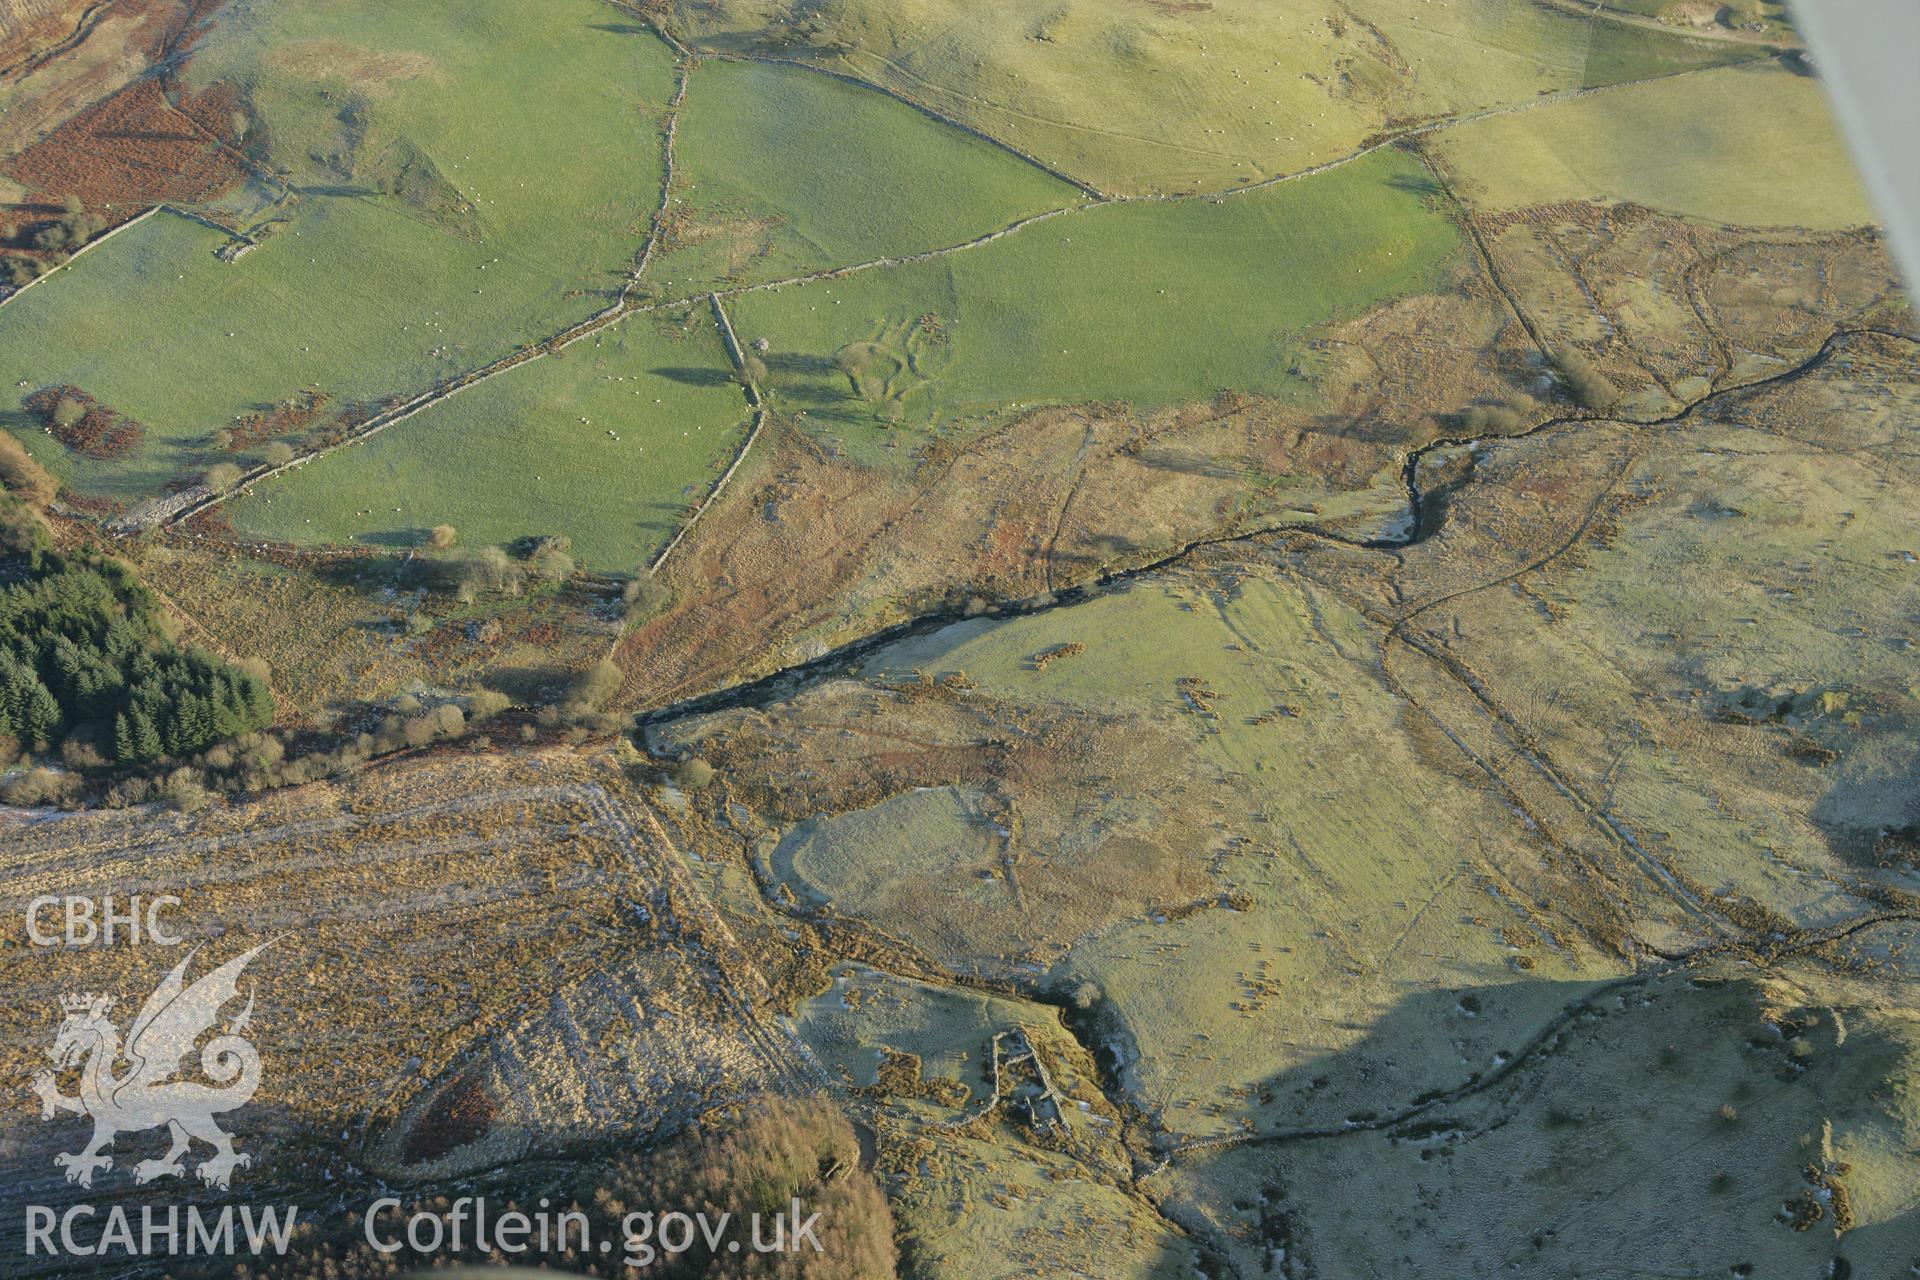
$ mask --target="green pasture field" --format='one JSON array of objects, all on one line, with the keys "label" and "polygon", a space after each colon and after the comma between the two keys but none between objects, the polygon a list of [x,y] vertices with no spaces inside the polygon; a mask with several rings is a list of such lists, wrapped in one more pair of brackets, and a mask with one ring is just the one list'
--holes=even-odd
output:
[{"label": "green pasture field", "polygon": [[689,501],[704,493],[745,428],[748,410],[709,312],[701,307],[678,318],[642,313],[554,355],[533,361],[432,406],[375,437],[277,476],[232,502],[227,509],[235,526],[246,534],[298,543],[352,542],[391,547],[418,546],[436,524],[453,524],[465,545],[499,544],[530,536],[566,534],[579,560],[594,570],[627,573],[650,557],[678,529]]},{"label": "green pasture field", "polygon": [[1532,0],[1363,0],[1349,5],[1320,0],[1277,6],[1258,0],[1222,0],[1207,4],[1114,5],[1094,0],[1018,0],[986,7],[966,0],[861,0],[808,10],[820,34],[797,41],[785,0],[729,0],[680,10],[689,37],[710,48],[756,48],[811,58],[890,88],[1001,139],[1106,192],[1131,194],[1224,189],[1345,155],[1391,124],[1524,103],[1540,93],[1621,81],[1759,55],[1757,49],[1559,10]]},{"label": "green pasture field", "polygon": [[[1459,240],[1414,157],[1386,150],[1324,175],[1226,199],[1113,205],[1052,219],[984,246],[915,264],[739,296],[729,304],[741,340],[767,339],[770,388],[778,405],[822,424],[871,425],[890,412],[913,426],[1049,402],[1128,400],[1143,408],[1209,398],[1224,388],[1302,397],[1311,390],[1305,372],[1296,372],[1299,336],[1312,327],[1391,297],[1430,288]],[[860,358],[859,386],[835,364],[844,350]]]},{"label": "green pasture field", "polygon": [[[660,191],[659,112],[670,93],[670,54],[652,35],[608,29],[606,9],[587,0],[563,0],[535,9],[489,0],[478,4],[271,6],[224,15],[193,65],[199,75],[234,77],[259,106],[271,157],[305,192],[261,213],[259,224],[283,217],[257,248],[230,264],[215,257],[224,234],[169,212],[156,214],[0,308],[0,426],[30,430],[16,398],[47,384],[72,383],[147,426],[143,448],[115,462],[98,462],[43,447],[36,451],[74,489],[135,500],[221,459],[208,444],[215,431],[306,388],[330,392],[336,407],[405,395],[551,335],[607,305],[639,249]],[[376,82],[339,71],[379,57],[417,70],[411,76]],[[313,157],[344,149],[358,158],[329,175]]]},{"label": "green pasture field", "polygon": [[[553,213],[556,196],[577,204],[576,193],[540,185],[566,176],[585,181],[595,168],[618,172],[658,201],[657,131],[673,86],[672,51],[646,28],[587,0],[557,0],[534,11],[508,0],[424,0],[398,7],[371,0],[335,0],[322,7],[256,5],[224,12],[197,45],[188,69],[192,88],[231,81],[265,124],[260,136],[246,139],[295,185],[377,182],[394,147],[407,143],[424,153],[439,176],[475,203],[480,220]],[[607,194],[612,173],[584,188],[589,195]]]},{"label": "green pasture field", "polygon": [[1438,135],[1433,143],[1458,176],[1457,191],[1467,203],[1488,213],[1569,200],[1626,200],[1670,213],[1733,225],[1791,225],[1823,230],[1864,225],[1874,219],[1818,82],[1769,62],[1625,87],[1529,112],[1482,120]]},{"label": "green pasture field", "polygon": [[799,67],[708,60],[693,74],[676,135],[676,200],[685,205],[677,234],[681,246],[649,269],[661,292],[678,296],[723,282],[768,280],[960,243],[1037,212],[1073,204],[1083,196],[1068,184],[979,138],[943,124],[884,94]]}]

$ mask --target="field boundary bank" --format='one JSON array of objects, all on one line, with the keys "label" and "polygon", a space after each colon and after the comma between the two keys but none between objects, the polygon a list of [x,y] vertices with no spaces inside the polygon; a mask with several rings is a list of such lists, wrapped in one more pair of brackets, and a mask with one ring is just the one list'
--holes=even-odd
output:
[{"label": "field boundary bank", "polygon": [[662,136],[663,177],[661,198],[653,216],[645,244],[610,311],[619,311],[628,307],[632,291],[637,288],[662,239],[677,176],[675,150],[680,114],[688,93],[691,75],[697,60],[691,55],[683,55],[678,62],[676,90],[668,104]]},{"label": "field boundary bank", "polygon": [[718,499],[746,458],[762,432],[770,415],[766,409],[760,409],[754,413],[750,429],[737,448],[732,461],[681,528],[647,568],[648,577],[655,575],[673,552],[690,533],[703,515]]},{"label": "field boundary bank", "polygon": [[[722,300],[837,278],[871,270],[911,265],[978,248],[1052,218],[1085,213],[1109,206],[1144,203],[1214,202],[1326,174],[1399,144],[1497,116],[1534,110],[1564,101],[1708,71],[1728,69],[1723,67],[1691,68],[1609,85],[1569,90],[1463,116],[1451,117],[1405,128],[1365,144],[1357,150],[1313,166],[1239,186],[1213,191],[1131,196],[1094,193],[1089,199],[1032,214],[962,242],[909,254],[889,255],[771,281],[735,286],[715,291]],[[656,310],[697,303],[702,295],[690,295],[684,298],[638,305],[630,309]],[[777,60],[778,65],[792,65],[847,81],[848,75],[793,60]],[[762,61],[738,56],[721,60]],[[878,89],[869,82],[853,78],[853,82]]]},{"label": "field boundary bank", "polygon": [[[724,299],[838,278],[880,268],[912,265],[987,245],[1043,221],[1114,205],[1151,202],[1215,201],[1325,174],[1404,141],[1500,115],[1521,112],[1567,100],[1726,67],[1692,68],[1610,85],[1566,91],[1463,116],[1451,117],[1402,130],[1343,156],[1300,170],[1221,191],[1133,197],[1104,195],[1034,214],[960,243],[906,255],[887,256],[797,276],[667,300],[636,304],[629,295],[542,342],[529,344],[497,360],[421,392],[382,413],[339,442],[280,465],[258,467],[221,492],[197,491],[149,501],[111,522],[108,529],[118,536],[176,523],[213,508],[281,472],[365,440],[441,400],[531,360],[569,346],[635,313],[671,311],[698,305],[703,296]],[[650,29],[671,48],[688,48],[647,19]],[[847,75],[799,62],[791,64],[845,80]],[[631,15],[646,17],[616,0],[607,0],[611,6]],[[707,55],[689,50],[695,60]]]},{"label": "field boundary bank", "polygon": [[80,257],[125,231],[145,221],[163,210],[177,212],[168,205],[160,204],[149,208],[83,245],[59,263],[26,284],[13,289],[4,297],[0,297],[0,309],[30,290],[48,280]]},{"label": "field boundary bank", "polygon": [[662,235],[676,175],[674,148],[680,114],[697,56],[654,26],[655,35],[680,54],[675,92],[667,104],[662,139],[662,194],[640,252],[615,298],[606,308],[538,343],[526,344],[490,363],[433,386],[387,408],[336,443],[276,465],[264,464],[246,473],[237,483],[217,492],[203,486],[146,503],[109,522],[108,530],[119,537],[159,526],[169,526],[209,510],[271,478],[365,440],[477,384],[565,348],[619,322],[629,314],[667,310],[694,302],[634,305],[630,298],[656,251]]},{"label": "field boundary bank", "polygon": [[747,376],[746,360],[719,294],[709,294],[710,301],[723,344],[739,378],[752,411],[750,428],[735,450],[732,460],[668,543],[648,565],[644,573],[650,578],[655,576],[673,552],[689,534],[702,517],[718,500],[762,433],[770,413],[755,382]]},{"label": "field boundary bank", "polygon": [[739,53],[708,52],[703,55],[721,61],[761,64],[809,71],[857,88],[880,93],[933,120],[1004,152],[1099,201],[1127,199],[1104,192],[1086,181],[1076,178],[1002,139],[948,115],[893,88],[852,73],[795,59]]},{"label": "field boundary bank", "polygon": [[722,61],[782,66],[818,73],[855,87],[881,93],[922,114],[1009,154],[1096,199],[1106,199],[1105,193],[999,138],[954,118],[897,90],[851,73],[791,58],[697,48],[682,41],[652,15],[622,0],[607,0],[613,7],[641,19],[666,43],[684,56]]},{"label": "field boundary bank", "polygon": [[[1122,194],[1106,192],[976,126],[960,120],[893,87],[852,72],[799,59],[688,46],[649,18],[649,23],[673,48],[690,50],[696,57],[739,63],[756,63],[813,72],[846,84],[880,93],[934,120],[987,143],[1080,190],[1097,203],[1166,202],[1225,198],[1330,171],[1391,145],[1442,130],[1618,90],[1765,61],[1783,62],[1799,51],[1777,45],[1730,41],[1754,50],[1754,56],[1741,62],[1688,67],[1601,85],[1575,87],[1376,133],[1351,152],[1304,168],[1216,190],[1158,193]],[[1689,38],[1682,33],[1655,24],[1650,28],[1680,40]],[[608,2],[628,13],[639,13],[618,0]],[[1554,0],[1536,0],[1552,9]]]},{"label": "field boundary bank", "polygon": [[1504,278],[1473,212],[1457,193],[1444,160],[1425,145],[1414,144],[1409,149],[1419,158],[1456,212],[1459,224],[1478,256],[1487,278],[1542,357],[1551,360],[1552,350]]},{"label": "field boundary bank", "polygon": [[[1920,337],[1872,325],[1835,328],[1816,352],[1791,367],[1751,381],[1712,390],[1665,417],[1646,421],[1583,413],[1554,416],[1519,432],[1440,438],[1409,451],[1400,469],[1412,516],[1403,534],[1357,538],[1315,523],[1294,521],[1198,538],[1154,559],[1131,567],[1100,569],[1087,579],[1031,599],[1005,601],[981,614],[959,607],[937,609],[896,622],[815,657],[739,683],[684,697],[636,713],[636,729],[732,709],[757,707],[788,695],[796,686],[841,675],[883,647],[962,621],[978,618],[1001,620],[1035,615],[1082,602],[1175,567],[1206,550],[1296,535],[1356,550],[1395,551],[1424,542],[1435,530],[1421,531],[1425,497],[1418,484],[1418,468],[1429,454],[1442,450],[1519,441],[1566,427],[1610,422],[1640,429],[1680,425],[1712,402],[1802,378],[1824,365],[1842,344],[1857,337],[1880,337],[1920,345]],[[1445,602],[1443,597],[1415,607],[1416,612]],[[1467,594],[1485,588],[1480,583],[1454,594]]]}]

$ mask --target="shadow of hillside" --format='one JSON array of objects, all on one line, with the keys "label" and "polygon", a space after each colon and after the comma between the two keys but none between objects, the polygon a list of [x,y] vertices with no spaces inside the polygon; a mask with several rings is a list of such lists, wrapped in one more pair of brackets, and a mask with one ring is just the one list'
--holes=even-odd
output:
[{"label": "shadow of hillside", "polygon": [[[1249,1269],[1278,1249],[1321,1280],[1387,1277],[1751,1276],[1898,1275],[1919,1243],[1912,1209],[1835,1237],[1832,1189],[1818,1180],[1822,1132],[1858,1136],[1866,1151],[1902,1132],[1883,1102],[1889,1082],[1913,1070],[1914,1051],[1865,1011],[1798,1003],[1798,986],[1819,980],[1812,970],[1781,982],[1729,968],[1724,974],[1631,979],[1588,994],[1577,984],[1549,984],[1568,1000],[1562,1013],[1500,1064],[1439,1081],[1395,1107],[1354,1106],[1350,1089],[1424,1056],[1435,1067],[1453,1024],[1501,1005],[1512,985],[1423,992],[1400,1003],[1352,1048],[1270,1078],[1260,1093],[1274,1111],[1304,1121],[1236,1146],[1177,1154],[1169,1212]],[[1803,1231],[1790,1224],[1795,1213],[1812,1218]]]}]

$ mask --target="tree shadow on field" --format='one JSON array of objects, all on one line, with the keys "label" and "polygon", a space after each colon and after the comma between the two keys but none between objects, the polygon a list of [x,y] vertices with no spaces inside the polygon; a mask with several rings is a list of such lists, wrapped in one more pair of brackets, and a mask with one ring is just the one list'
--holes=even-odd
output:
[{"label": "tree shadow on field", "polygon": [[1162,449],[1158,450],[1143,450],[1134,457],[1142,465],[1153,469],[1217,480],[1237,480],[1246,478],[1247,467],[1192,454]]},{"label": "tree shadow on field", "polygon": [[847,395],[839,406],[818,401],[804,400],[809,421],[828,423],[846,426],[873,426],[877,424],[874,414],[861,408],[867,403]]},{"label": "tree shadow on field", "polygon": [[835,360],[831,357],[796,353],[770,352],[761,356],[770,371],[799,374],[842,376]]},{"label": "tree shadow on field", "polygon": [[688,486],[683,489],[683,500],[678,502],[657,500],[637,504],[642,515],[638,522],[639,527],[668,532],[673,531],[684,517],[686,509],[686,499],[690,499],[699,486]]},{"label": "tree shadow on field", "polygon": [[357,540],[362,544],[399,549],[413,549],[427,545],[431,536],[431,530],[416,528],[400,528],[389,530],[381,530],[358,535]]},{"label": "tree shadow on field", "polygon": [[1399,448],[1408,445],[1408,432],[1405,427],[1387,419],[1364,415],[1327,415],[1316,418],[1309,429],[1316,434],[1341,438],[1362,444],[1390,448]]},{"label": "tree shadow on field", "polygon": [[579,676],[577,672],[564,666],[550,665],[522,665],[489,668],[484,683],[513,699],[517,703],[536,704],[552,701],[569,691]]},{"label": "tree shadow on field", "polygon": [[382,194],[377,188],[347,185],[298,185],[289,188],[298,195],[355,199],[373,197]]},{"label": "tree shadow on field", "polygon": [[728,385],[734,381],[733,375],[723,370],[698,367],[659,367],[648,370],[651,374],[683,385],[712,388]]},{"label": "tree shadow on field", "polygon": [[1087,546],[1102,556],[1115,557],[1131,554],[1142,549],[1143,544],[1132,538],[1116,533],[1102,533],[1084,539]]},{"label": "tree shadow on field", "polygon": [[1444,190],[1436,179],[1426,175],[1400,174],[1388,179],[1387,184],[1392,189],[1412,194],[1424,199],[1444,196]]},{"label": "tree shadow on field", "polygon": [[1138,553],[1143,548],[1138,542],[1120,535],[1102,534],[1081,540],[1071,547],[1064,550],[1056,546],[1050,558],[1051,564],[1058,570],[1094,573],[1111,568],[1115,563]]},{"label": "tree shadow on field", "polygon": [[613,34],[628,35],[643,35],[650,36],[654,34],[651,29],[641,24],[625,23],[589,23],[589,29]]},{"label": "tree shadow on field", "polygon": [[406,564],[402,559],[387,555],[335,555],[310,564],[307,571],[324,584],[364,592],[375,591],[400,585]]}]

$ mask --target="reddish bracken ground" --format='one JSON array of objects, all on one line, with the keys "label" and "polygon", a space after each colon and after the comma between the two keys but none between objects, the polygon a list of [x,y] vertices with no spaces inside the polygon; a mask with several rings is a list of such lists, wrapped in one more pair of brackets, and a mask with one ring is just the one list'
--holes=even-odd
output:
[{"label": "reddish bracken ground", "polygon": [[17,78],[28,73],[43,61],[56,56],[78,40],[88,7],[84,0],[0,0],[0,78]]},{"label": "reddish bracken ground", "polygon": [[230,438],[229,451],[244,452],[276,439],[288,437],[305,430],[319,419],[332,398],[326,392],[301,392],[269,410],[247,414],[237,420],[229,430]]},{"label": "reddish bracken ground", "polygon": [[[108,460],[124,456],[138,447],[144,435],[143,425],[114,411],[80,388],[71,386],[52,386],[35,391],[22,402],[26,409],[40,418],[65,447],[90,458]],[[77,403],[85,410],[79,420],[62,425],[58,420],[58,409],[63,400]]]},{"label": "reddish bracken ground", "polygon": [[179,67],[211,25],[223,0],[111,0],[111,4],[69,4],[59,0],[0,0],[0,27],[20,27],[0,33],[0,79],[15,95],[0,119],[0,171],[25,190],[18,202],[0,203],[0,243],[9,255],[55,264],[66,251],[35,249],[30,233],[61,215],[64,201],[77,195],[106,226],[119,224],[158,202],[204,200],[243,177],[244,162],[223,144],[234,142],[236,97],[228,87],[216,86],[196,95],[179,92]]},{"label": "reddish bracken ground", "polygon": [[245,178],[245,170],[230,149],[235,99],[229,87],[216,84],[196,96],[183,98],[179,110],[168,103],[159,80],[148,77],[85,110],[15,158],[7,173],[29,190],[55,202],[69,195],[78,197],[89,209],[104,211],[110,204],[114,222],[154,203],[203,201]]},{"label": "reddish bracken ground", "polygon": [[451,1086],[432,1103],[407,1137],[403,1155],[410,1162],[436,1159],[485,1135],[492,1126],[496,1111],[494,1101],[482,1085],[471,1079],[464,1079]]}]

